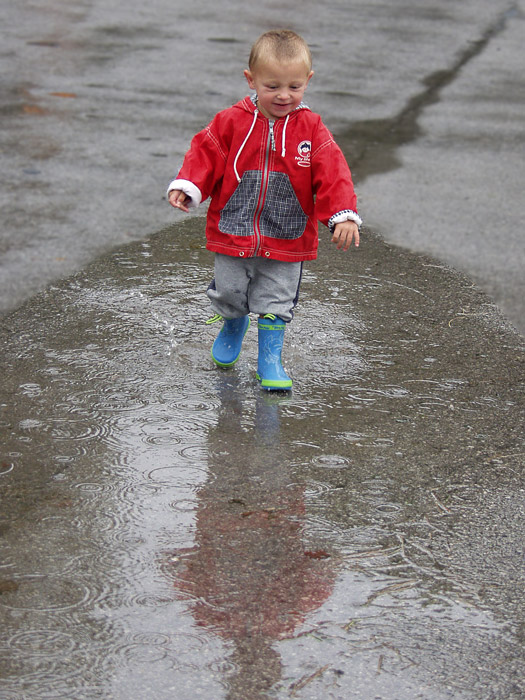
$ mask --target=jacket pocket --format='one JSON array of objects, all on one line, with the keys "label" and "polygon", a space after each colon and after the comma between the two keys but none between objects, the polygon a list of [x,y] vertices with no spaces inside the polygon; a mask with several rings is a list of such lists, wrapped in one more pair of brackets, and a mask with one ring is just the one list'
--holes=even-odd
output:
[{"label": "jacket pocket", "polygon": [[220,213],[219,226],[219,230],[223,233],[238,236],[252,236],[254,232],[253,221],[261,184],[262,174],[258,171],[244,171],[241,181]]},{"label": "jacket pocket", "polygon": [[278,172],[270,172],[268,189],[260,220],[260,228],[262,235],[273,238],[290,240],[300,238],[305,230],[308,219],[301,206],[287,174]]},{"label": "jacket pocket", "polygon": [[[259,229],[262,235],[270,238],[291,240],[299,238],[303,235],[308,219],[301,206],[288,176],[284,173],[271,171],[269,175],[268,187],[259,219]],[[262,175],[260,171],[245,171],[239,184],[221,212],[219,223],[219,230],[224,233],[239,236],[251,236],[254,232],[254,221],[262,180]]]}]

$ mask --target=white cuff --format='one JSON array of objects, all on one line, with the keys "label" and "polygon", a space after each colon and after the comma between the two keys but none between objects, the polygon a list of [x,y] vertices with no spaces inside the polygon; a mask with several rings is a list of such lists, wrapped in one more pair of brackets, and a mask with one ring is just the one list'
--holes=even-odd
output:
[{"label": "white cuff", "polygon": [[186,204],[190,208],[197,208],[200,204],[202,200],[202,194],[199,188],[191,182],[183,179],[175,179],[169,184],[167,191],[167,196],[173,190],[180,190],[186,194],[191,200]]},{"label": "white cuff", "polygon": [[359,227],[363,224],[362,220],[357,213],[352,210],[345,210],[340,212],[339,212],[331,217],[328,222],[328,228],[330,229],[331,233],[336,224],[349,220],[354,221]]}]

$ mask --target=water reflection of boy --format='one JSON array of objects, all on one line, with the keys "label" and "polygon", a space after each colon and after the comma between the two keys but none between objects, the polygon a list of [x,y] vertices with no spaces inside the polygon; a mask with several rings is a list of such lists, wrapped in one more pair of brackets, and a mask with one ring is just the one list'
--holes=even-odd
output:
[{"label": "water reflection of boy", "polygon": [[199,492],[196,516],[195,546],[171,553],[170,573],[180,594],[188,597],[195,622],[234,644],[231,660],[236,672],[227,678],[233,697],[262,698],[271,687],[281,679],[281,659],[274,642],[292,636],[307,614],[319,608],[331,595],[337,572],[331,558],[325,558],[309,550],[304,537],[305,503],[303,487],[293,483],[281,445],[280,430],[280,403],[264,395],[257,399],[252,431],[240,431],[240,417],[246,413],[239,390],[226,373],[218,377],[221,401],[217,424],[209,431],[207,452],[210,456],[210,472],[207,482]]},{"label": "water reflection of boy", "polygon": [[311,112],[301,99],[313,74],[310,50],[303,39],[290,30],[265,32],[254,44],[245,76],[255,96],[245,98],[230,108],[219,112],[208,126],[195,136],[178,174],[168,187],[168,200],[172,206],[185,212],[211,196],[206,225],[207,248],[215,253],[215,276],[207,292],[217,319],[225,322],[212,349],[212,357],[220,367],[231,367],[238,358],[251,312],[259,315],[259,352],[257,377],[265,389],[290,390],[292,382],[280,364],[285,324],[291,320],[298,297],[303,262],[317,257],[319,220],[328,226],[338,249],[348,250],[352,242],[358,247],[360,218],[356,209],[356,198],[349,168],[341,151],[319,116]]}]

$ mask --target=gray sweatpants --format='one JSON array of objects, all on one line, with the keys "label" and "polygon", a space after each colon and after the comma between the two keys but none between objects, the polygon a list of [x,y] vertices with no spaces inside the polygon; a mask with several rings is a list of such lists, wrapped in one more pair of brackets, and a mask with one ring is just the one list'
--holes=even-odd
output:
[{"label": "gray sweatpants", "polygon": [[302,272],[302,262],[285,262],[258,257],[248,258],[240,258],[215,253],[215,276],[207,291],[208,296],[215,312],[226,318],[238,318],[251,312],[259,315],[274,314],[288,323],[293,317],[293,308],[297,305]]}]

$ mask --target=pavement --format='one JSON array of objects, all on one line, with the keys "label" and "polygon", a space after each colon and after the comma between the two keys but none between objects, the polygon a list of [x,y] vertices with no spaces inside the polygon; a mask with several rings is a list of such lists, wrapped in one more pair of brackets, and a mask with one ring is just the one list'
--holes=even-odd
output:
[{"label": "pavement", "polygon": [[[287,334],[283,360],[295,383],[291,395],[267,395],[255,383],[256,332],[250,328],[239,363],[231,373],[215,369],[208,352],[216,331],[204,324],[212,257],[203,246],[203,218],[173,214],[161,195],[190,136],[217,108],[243,94],[242,66],[249,41],[268,26],[268,5],[196,3],[184,16],[174,4],[53,3],[43,1],[1,8],[8,87],[3,112],[3,233],[1,354],[0,700],[44,698],[306,698],[519,700],[525,695],[524,520],[524,347],[520,288],[517,185],[521,172],[521,75],[516,58],[523,25],[522,4],[463,3],[459,6],[365,3],[347,6],[305,4],[300,19],[292,6],[278,8],[278,18],[312,39],[316,64],[309,102],[322,104],[354,168],[365,226],[361,248],[343,255],[322,236],[319,259],[306,267],[297,315]],[[491,189],[499,210],[497,255],[488,221],[494,208],[483,187],[485,167],[493,174]],[[436,209],[441,214],[440,243],[433,234]]]}]

